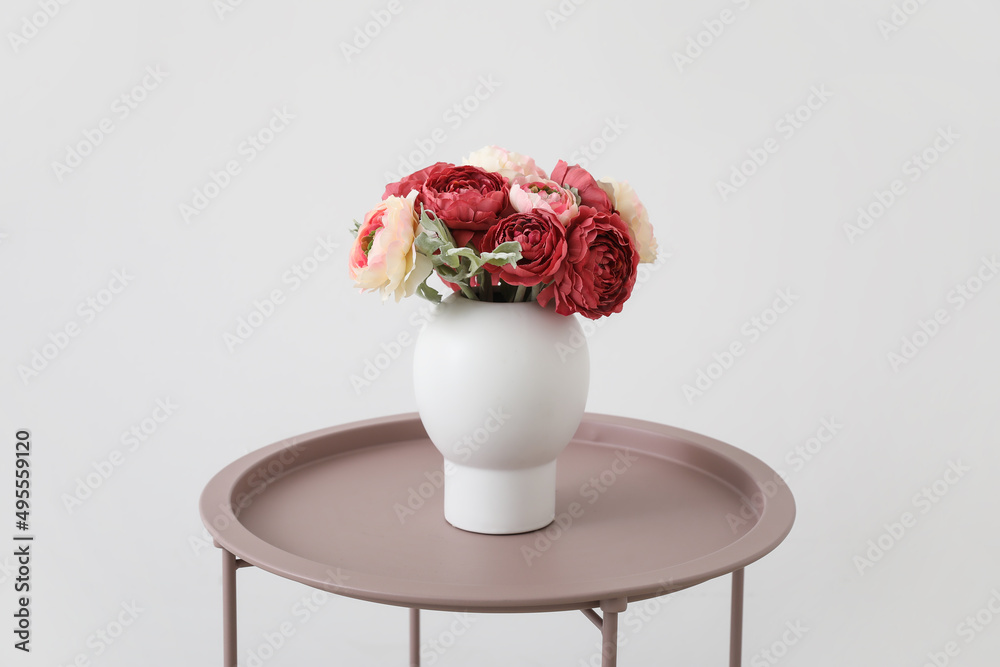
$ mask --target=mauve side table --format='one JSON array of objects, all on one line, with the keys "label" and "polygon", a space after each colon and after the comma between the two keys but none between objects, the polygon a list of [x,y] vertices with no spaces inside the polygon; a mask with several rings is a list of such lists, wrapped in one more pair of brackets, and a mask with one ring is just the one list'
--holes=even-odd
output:
[{"label": "mauve side table", "polygon": [[618,616],[632,602],[675,592],[726,574],[732,573],[730,667],[739,667],[741,660],[744,567],[772,551],[791,530],[796,509],[790,490],[770,467],[744,451],[699,434],[641,420],[589,414],[558,461],[557,521],[541,531],[512,535],[482,535],[458,530],[443,519],[441,482],[442,460],[413,413],[332,427],[282,441],[250,453],[224,468],[208,483],[200,499],[201,517],[223,554],[224,666],[237,667],[236,571],[249,565],[334,594],[410,608],[410,666],[420,664],[419,609],[467,612],[538,612],[580,610],[602,631],[602,667],[616,667]]}]

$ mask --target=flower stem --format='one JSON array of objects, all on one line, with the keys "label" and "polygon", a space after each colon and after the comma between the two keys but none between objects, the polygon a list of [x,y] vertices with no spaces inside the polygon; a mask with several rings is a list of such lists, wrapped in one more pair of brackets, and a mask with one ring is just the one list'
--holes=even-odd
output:
[{"label": "flower stem", "polygon": [[544,287],[542,284],[537,284],[532,286],[531,293],[528,300],[533,301],[537,301],[537,297],[539,293]]},{"label": "flower stem", "polygon": [[493,301],[493,292],[492,275],[487,270],[483,269],[479,277],[479,281],[482,288],[483,296],[485,301]]},{"label": "flower stem", "polygon": [[460,290],[466,298],[473,300],[479,300],[475,292],[467,284],[463,283],[459,283]]},{"label": "flower stem", "polygon": [[526,285],[521,285],[517,287],[517,289],[513,301],[517,302],[521,302],[525,300],[524,298],[526,291]]}]

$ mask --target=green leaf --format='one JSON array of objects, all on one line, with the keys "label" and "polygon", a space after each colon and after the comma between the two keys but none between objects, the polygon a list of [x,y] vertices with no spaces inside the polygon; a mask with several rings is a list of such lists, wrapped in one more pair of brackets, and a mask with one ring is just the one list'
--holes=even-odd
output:
[{"label": "green leaf", "polygon": [[521,250],[521,244],[517,241],[508,241],[503,243],[502,243],[492,250],[493,253],[515,253],[520,254]]},{"label": "green leaf", "polygon": [[459,278],[459,273],[457,268],[450,267],[441,260],[440,256],[436,256],[432,259],[437,260],[434,264],[434,270],[443,278],[451,282],[456,282]]},{"label": "green leaf", "polygon": [[353,220],[353,226],[350,230],[352,235],[356,238],[359,233],[361,225],[357,220]]},{"label": "green leaf", "polygon": [[519,252],[517,253],[484,253],[482,257],[484,264],[495,266],[515,265],[522,257]]},{"label": "green leaf", "polygon": [[471,299],[477,298],[475,292],[470,285],[471,278],[479,272],[487,258],[494,264],[503,265],[520,260],[520,245],[516,242],[505,244],[500,253],[480,255],[474,247],[457,247],[453,235],[446,225],[430,211],[423,209],[420,216],[420,232],[414,240],[417,251],[430,259],[434,270],[442,279],[460,286],[462,293]]},{"label": "green leaf", "polygon": [[417,294],[430,302],[437,304],[441,303],[442,298],[439,292],[435,289],[427,284],[426,280],[420,284],[417,289]]},{"label": "green leaf", "polygon": [[447,245],[454,246],[455,242],[451,232],[443,222],[425,209],[422,209],[419,221],[420,226],[432,237],[436,236]]},{"label": "green leaf", "polygon": [[[457,248],[453,247],[441,252],[449,266],[456,267],[462,265],[462,268],[467,270],[470,275],[477,273],[480,269],[482,265],[482,261],[479,255],[473,248],[467,247]],[[467,259],[469,263],[468,268],[462,264],[462,259]]]},{"label": "green leaf", "polygon": [[446,226],[437,218],[424,209],[421,214],[420,221],[420,232],[415,239],[415,246],[417,251],[431,259],[435,269],[446,266],[452,269],[458,269],[461,260],[447,254],[449,250],[454,249],[454,239]]},{"label": "green leaf", "polygon": [[481,253],[481,263],[497,266],[502,266],[510,264],[516,265],[522,258],[520,242],[515,241],[509,241],[498,245],[493,251]]},{"label": "green leaf", "polygon": [[426,232],[420,232],[415,239],[415,246],[417,251],[426,256],[431,257],[439,250],[443,247],[447,246],[446,242],[436,235],[432,236]]}]

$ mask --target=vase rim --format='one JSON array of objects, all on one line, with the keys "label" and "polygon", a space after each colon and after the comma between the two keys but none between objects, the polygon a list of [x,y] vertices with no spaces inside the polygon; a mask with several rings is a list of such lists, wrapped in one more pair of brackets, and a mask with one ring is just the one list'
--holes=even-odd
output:
[{"label": "vase rim", "polygon": [[459,291],[446,297],[440,304],[464,302],[471,304],[497,306],[513,306],[532,305],[542,310],[551,310],[555,312],[554,310],[541,306],[537,301],[519,301],[515,302],[509,301],[490,301],[474,300],[464,296]]}]

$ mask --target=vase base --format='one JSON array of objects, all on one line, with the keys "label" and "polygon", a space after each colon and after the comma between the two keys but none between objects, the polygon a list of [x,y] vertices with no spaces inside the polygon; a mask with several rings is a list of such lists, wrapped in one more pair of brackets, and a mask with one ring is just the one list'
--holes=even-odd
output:
[{"label": "vase base", "polygon": [[445,466],[444,507],[445,519],[453,526],[471,532],[487,534],[512,534],[529,532],[543,528],[553,521],[555,513],[556,460],[534,468],[510,470],[490,470],[449,463]]}]

